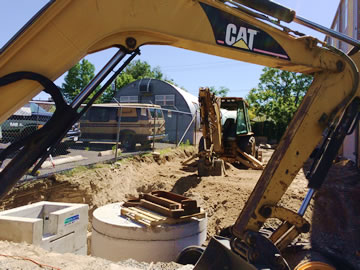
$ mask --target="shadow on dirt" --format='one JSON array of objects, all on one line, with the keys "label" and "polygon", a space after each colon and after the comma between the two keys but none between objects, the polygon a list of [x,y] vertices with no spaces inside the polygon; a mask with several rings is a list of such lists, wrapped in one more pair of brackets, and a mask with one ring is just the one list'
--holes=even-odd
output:
[{"label": "shadow on dirt", "polygon": [[181,169],[182,171],[189,172],[197,172],[198,167],[197,166],[197,161],[194,161],[194,162],[187,164],[183,164],[183,167]]},{"label": "shadow on dirt", "polygon": [[104,143],[98,143],[80,142],[75,144],[71,147],[74,149],[81,150],[98,151],[110,150],[116,144]]},{"label": "shadow on dirt", "polygon": [[193,174],[191,175],[179,178],[173,187],[171,191],[172,192],[182,195],[183,194],[191,188],[195,188],[201,182],[201,178],[196,174]]}]

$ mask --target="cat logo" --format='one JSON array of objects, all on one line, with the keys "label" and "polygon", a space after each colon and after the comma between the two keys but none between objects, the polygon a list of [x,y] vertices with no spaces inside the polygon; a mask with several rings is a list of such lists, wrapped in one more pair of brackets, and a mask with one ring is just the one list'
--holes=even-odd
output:
[{"label": "cat logo", "polygon": [[200,3],[206,14],[212,27],[216,44],[223,46],[230,47],[234,49],[243,51],[246,53],[260,54],[266,56],[290,60],[290,58],[284,49],[271,35],[259,28],[242,20],[235,16],[203,3]]},{"label": "cat logo", "polygon": [[258,32],[259,31],[248,28],[244,27],[240,27],[238,28],[235,24],[229,23],[226,28],[225,41],[226,45],[249,50],[253,50],[254,38]]}]

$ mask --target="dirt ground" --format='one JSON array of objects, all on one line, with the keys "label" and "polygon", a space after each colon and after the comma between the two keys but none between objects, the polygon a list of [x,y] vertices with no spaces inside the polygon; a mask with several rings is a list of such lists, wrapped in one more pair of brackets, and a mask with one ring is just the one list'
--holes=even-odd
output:
[{"label": "dirt ground", "polygon": [[[14,189],[0,204],[0,209],[8,209],[43,200],[61,202],[86,203],[89,205],[89,231],[91,231],[91,215],[95,209],[106,204],[122,201],[137,195],[141,192],[148,192],[156,190],[165,190],[184,195],[196,200],[201,207],[206,210],[208,217],[208,238],[219,232],[224,228],[234,223],[262,172],[258,170],[240,170],[231,166],[227,170],[227,175],[223,177],[198,177],[195,162],[185,167],[180,163],[195,153],[195,148],[187,147],[162,152],[160,157],[149,155],[139,156],[112,164],[101,164],[89,169],[85,168],[78,168],[68,173],[25,184]],[[81,268],[81,264],[77,263],[79,268],[72,268],[57,258],[64,258],[59,255],[46,253],[41,256],[41,249],[26,245],[21,247],[5,242],[0,242],[1,249],[12,255],[24,254],[30,257],[39,256],[49,263],[48,257],[53,265],[63,269],[130,269],[131,265],[116,264],[116,267],[104,260],[97,261],[92,257],[83,256],[84,263],[88,266],[94,264],[94,268]],[[307,181],[301,169],[280,203],[281,204],[297,212],[307,191]],[[0,268],[7,264],[17,265],[13,258],[3,257],[0,253]],[[312,201],[304,217],[309,221],[313,221],[312,214],[314,210],[314,204]],[[145,269],[177,269],[181,266],[173,264],[167,268],[147,265]],[[263,150],[263,159],[266,164],[272,154],[273,150]],[[75,255],[70,255],[70,261],[76,261]],[[310,239],[310,233],[301,237],[305,239]],[[8,267],[12,269],[27,269],[19,266],[19,268]],[[138,264],[134,269],[143,269]],[[320,206],[316,211],[322,211]],[[97,263],[103,264],[99,268]],[[339,174],[339,170],[333,174]],[[342,168],[347,165],[343,164]]]}]

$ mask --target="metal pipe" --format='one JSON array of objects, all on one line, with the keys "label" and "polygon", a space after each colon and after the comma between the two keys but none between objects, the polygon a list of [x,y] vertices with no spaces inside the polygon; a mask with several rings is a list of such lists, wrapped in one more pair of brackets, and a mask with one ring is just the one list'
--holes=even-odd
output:
[{"label": "metal pipe", "polygon": [[353,38],[341,33],[318,24],[310,21],[300,16],[295,16],[294,21],[295,22],[302,25],[310,28],[332,37],[336,38],[352,45],[358,48],[360,48],[360,42],[357,40]]},{"label": "metal pipe", "polygon": [[176,113],[176,148],[178,145],[178,119],[179,113]]},{"label": "metal pipe", "polygon": [[195,118],[194,133],[194,141],[193,145],[195,145],[196,147],[197,143],[197,135],[196,137],[197,133],[196,135],[197,129],[197,109],[195,112]]},{"label": "metal pipe", "polygon": [[320,32],[324,34],[338,39],[354,46],[360,49],[360,42],[357,40],[351,37],[329,28],[323,26],[319,24],[315,23],[300,16],[296,15],[295,11],[294,11],[275,2],[268,0],[221,0],[224,2],[228,2],[234,4],[238,7],[240,6],[238,4],[248,7],[273,17],[279,20],[289,23],[293,21],[297,23],[312,29]]},{"label": "metal pipe", "polygon": [[278,19],[286,22],[289,23],[294,19],[295,15],[295,11],[290,9],[275,2],[268,0],[231,0],[228,2],[237,2],[241,4],[271,16]]},{"label": "metal pipe", "polygon": [[115,161],[117,161],[118,154],[118,150],[119,146],[118,148],[120,137],[121,122],[122,112],[122,107],[120,107],[120,112],[118,116],[117,131],[116,145],[115,154]]},{"label": "metal pipe", "polygon": [[79,108],[84,101],[86,100],[96,87],[98,87],[100,84],[106,77],[115,67],[125,56],[127,54],[120,49],[109,61],[102,69],[79,94],[75,97],[70,106],[75,109]]},{"label": "metal pipe", "polygon": [[154,152],[155,150],[155,143],[156,127],[156,117],[157,111],[154,107],[153,111],[154,109],[154,121],[153,125],[154,123],[153,134],[153,142],[152,146],[153,144],[152,148]]},{"label": "metal pipe", "polygon": [[188,126],[182,136],[179,142],[177,142],[177,147],[178,147],[186,135],[186,134],[190,128],[195,119],[196,115],[197,114],[195,114]]},{"label": "metal pipe", "polygon": [[302,203],[298,212],[299,215],[302,216],[303,216],[313,196],[315,192],[315,190],[311,188],[308,192]]}]

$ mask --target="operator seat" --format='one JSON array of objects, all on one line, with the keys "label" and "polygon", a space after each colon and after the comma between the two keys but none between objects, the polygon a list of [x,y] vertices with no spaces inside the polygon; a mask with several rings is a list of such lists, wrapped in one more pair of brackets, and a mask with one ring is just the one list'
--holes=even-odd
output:
[{"label": "operator seat", "polygon": [[234,119],[231,118],[227,118],[223,126],[223,134],[224,142],[231,141],[235,141],[236,139],[236,124]]}]

